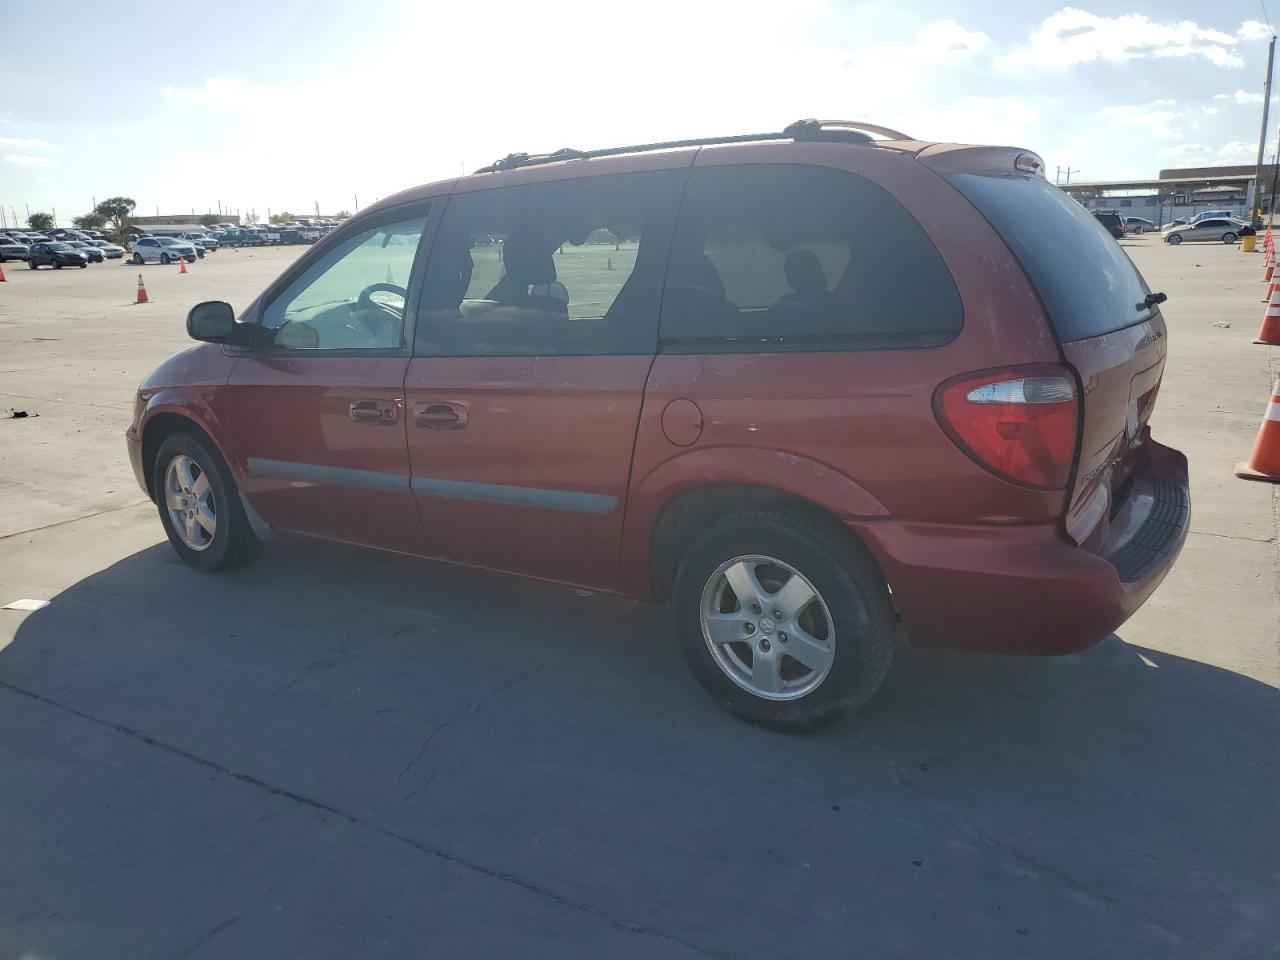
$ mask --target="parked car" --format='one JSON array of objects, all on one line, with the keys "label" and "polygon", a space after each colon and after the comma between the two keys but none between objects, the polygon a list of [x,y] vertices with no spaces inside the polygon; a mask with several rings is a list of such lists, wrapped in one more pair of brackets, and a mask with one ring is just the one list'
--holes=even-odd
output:
[{"label": "parked car", "polygon": [[1211,241],[1229,244],[1235,243],[1242,229],[1249,226],[1248,222],[1231,218],[1205,218],[1180,226],[1175,227],[1164,234],[1165,242],[1174,245],[1187,241]]},{"label": "parked car", "polygon": [[[804,122],[748,142],[670,144],[573,155],[515,156],[467,177],[412,189],[364,210],[287,268],[238,318],[223,301],[195,305],[186,322],[198,345],[162,365],[141,384],[126,441],[134,470],[179,557],[197,570],[221,570],[249,560],[269,530],[337,540],[672,603],[682,649],[698,681],[739,716],[785,729],[811,729],[866,701],[886,676],[900,629],[917,645],[1047,654],[1079,651],[1107,636],[1145,601],[1174,563],[1188,531],[1187,458],[1153,439],[1148,427],[1169,345],[1159,303],[1128,257],[1085,209],[1045,179],[1040,157],[1021,149],[874,141],[855,125]],[[634,244],[634,258],[574,244],[604,228]]]},{"label": "parked car", "polygon": [[123,258],[127,251],[121,246],[110,242],[106,240],[92,240],[91,244],[101,250],[104,257],[108,259],[119,259]]},{"label": "parked car", "polygon": [[281,243],[281,231],[279,227],[275,225],[263,225],[258,228],[261,233],[264,244],[277,244]]},{"label": "parked car", "polygon": [[254,228],[246,227],[239,227],[227,232],[226,241],[229,245],[238,246],[260,246],[264,244],[265,240],[262,232]]},{"label": "parked car", "polygon": [[95,262],[99,263],[104,262],[105,256],[102,250],[87,241],[76,241],[66,241],[69,246],[84,253],[88,258],[89,262]]},{"label": "parked car", "polygon": [[1188,222],[1194,224],[1206,219],[1221,219],[1223,218],[1239,220],[1243,218],[1237,216],[1232,212],[1228,210],[1216,210],[1214,211],[1202,211],[1192,216]]},{"label": "parked car", "polygon": [[29,245],[8,236],[0,237],[0,263],[10,260],[27,260],[29,255]]},{"label": "parked car", "polygon": [[1093,215],[1114,238],[1119,239],[1125,237],[1125,229],[1122,218],[1118,213],[1106,211],[1095,211]]},{"label": "parked car", "polygon": [[142,264],[146,262],[158,262],[164,264],[175,262],[184,257],[189,263],[197,260],[197,251],[194,245],[171,237],[155,236],[144,236],[138,238],[131,247],[132,261],[136,264]]},{"label": "parked car", "polygon": [[75,241],[83,241],[87,239],[86,235],[78,230],[67,228],[55,228],[49,231],[49,237],[53,240],[59,240],[64,242]]},{"label": "parked car", "polygon": [[58,241],[34,243],[29,249],[28,266],[33,269],[46,265],[59,269],[65,266],[87,267],[89,262],[88,254],[76,249],[66,242]]},{"label": "parked car", "polygon": [[32,246],[37,243],[48,243],[53,242],[50,237],[40,234],[29,234],[26,238]]},{"label": "parked car", "polygon": [[1154,232],[1157,228],[1154,222],[1144,218],[1138,217],[1127,216],[1122,218],[1126,232],[1132,234],[1141,235],[1147,232]]},{"label": "parked car", "polygon": [[218,249],[218,241],[207,234],[200,232],[187,232],[180,235],[179,239],[183,239],[204,250],[211,251]]}]

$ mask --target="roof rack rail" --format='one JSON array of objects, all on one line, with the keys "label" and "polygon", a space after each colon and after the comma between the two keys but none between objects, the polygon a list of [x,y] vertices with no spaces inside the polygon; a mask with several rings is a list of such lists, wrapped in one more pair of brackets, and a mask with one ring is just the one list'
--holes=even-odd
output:
[{"label": "roof rack rail", "polygon": [[591,159],[633,153],[749,142],[789,140],[800,141],[828,141],[865,144],[874,142],[869,132],[893,139],[911,140],[908,136],[892,129],[872,124],[849,121],[819,121],[815,119],[803,119],[790,124],[780,132],[746,134],[668,141],[583,151],[571,148],[562,148],[554,152],[541,154],[513,153],[491,164],[475,170],[475,174],[490,173],[522,167],[575,159]]},{"label": "roof rack rail", "polygon": [[844,140],[856,134],[859,142],[869,142],[871,138],[865,134],[876,134],[891,140],[913,140],[914,138],[894,129],[870,123],[857,121],[821,121],[814,119],[804,119],[791,124],[783,131],[797,140]]}]

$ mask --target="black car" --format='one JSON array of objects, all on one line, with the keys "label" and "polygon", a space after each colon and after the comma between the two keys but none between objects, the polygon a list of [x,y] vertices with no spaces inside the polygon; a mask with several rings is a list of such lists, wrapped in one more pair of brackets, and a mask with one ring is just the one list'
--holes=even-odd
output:
[{"label": "black car", "polygon": [[104,252],[90,243],[85,241],[67,241],[68,245],[87,255],[90,262],[100,263],[104,261]]},{"label": "black car", "polygon": [[0,263],[10,260],[28,260],[28,246],[9,236],[0,236]]},{"label": "black car", "polygon": [[1096,211],[1093,215],[1108,231],[1111,235],[1117,239],[1122,239],[1125,235],[1125,228],[1122,217],[1117,213],[1108,211]]},{"label": "black car", "polygon": [[89,259],[87,254],[74,248],[67,243],[54,241],[37,243],[29,249],[28,265],[30,269],[36,269],[42,265],[49,265],[57,269],[67,266],[87,267]]}]

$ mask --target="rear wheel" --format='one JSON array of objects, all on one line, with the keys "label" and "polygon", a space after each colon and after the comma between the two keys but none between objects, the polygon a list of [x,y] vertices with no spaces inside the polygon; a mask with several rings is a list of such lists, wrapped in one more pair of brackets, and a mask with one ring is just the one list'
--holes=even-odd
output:
[{"label": "rear wheel", "polygon": [[860,545],[802,513],[762,512],[732,516],[711,526],[691,545],[677,572],[674,597],[684,655],[699,682],[732,713],[751,722],[795,733],[817,729],[867,702],[887,674],[893,654],[893,614],[886,585],[873,559]]},{"label": "rear wheel", "polygon": [[167,265],[171,262],[168,253],[162,253],[160,257],[160,261],[162,265]]},{"label": "rear wheel", "polygon": [[87,268],[88,264],[87,262],[83,262],[79,264],[80,269],[81,268]]},{"label": "rear wheel", "polygon": [[230,471],[221,457],[208,441],[191,433],[179,432],[168,437],[161,446],[155,462],[152,487],[163,525],[173,548],[186,563],[206,573],[234,568],[250,560],[260,551],[262,543],[252,531]]},{"label": "rear wheel", "polygon": [[28,265],[29,269],[34,270],[38,269],[38,264],[32,259],[28,259]]},{"label": "rear wheel", "polygon": [[52,264],[55,269],[62,269],[63,265],[60,261],[55,259]]}]

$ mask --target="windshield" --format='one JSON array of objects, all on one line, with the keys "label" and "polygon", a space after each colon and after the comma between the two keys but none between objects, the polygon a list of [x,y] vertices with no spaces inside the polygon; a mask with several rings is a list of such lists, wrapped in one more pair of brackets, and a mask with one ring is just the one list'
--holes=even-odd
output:
[{"label": "windshield", "polygon": [[1150,291],[1125,251],[1101,223],[1101,219],[1117,220],[1115,213],[1096,216],[1042,177],[960,174],[947,178],[998,230],[1036,288],[1062,343],[1099,336],[1145,320],[1150,312],[1134,308]]}]

